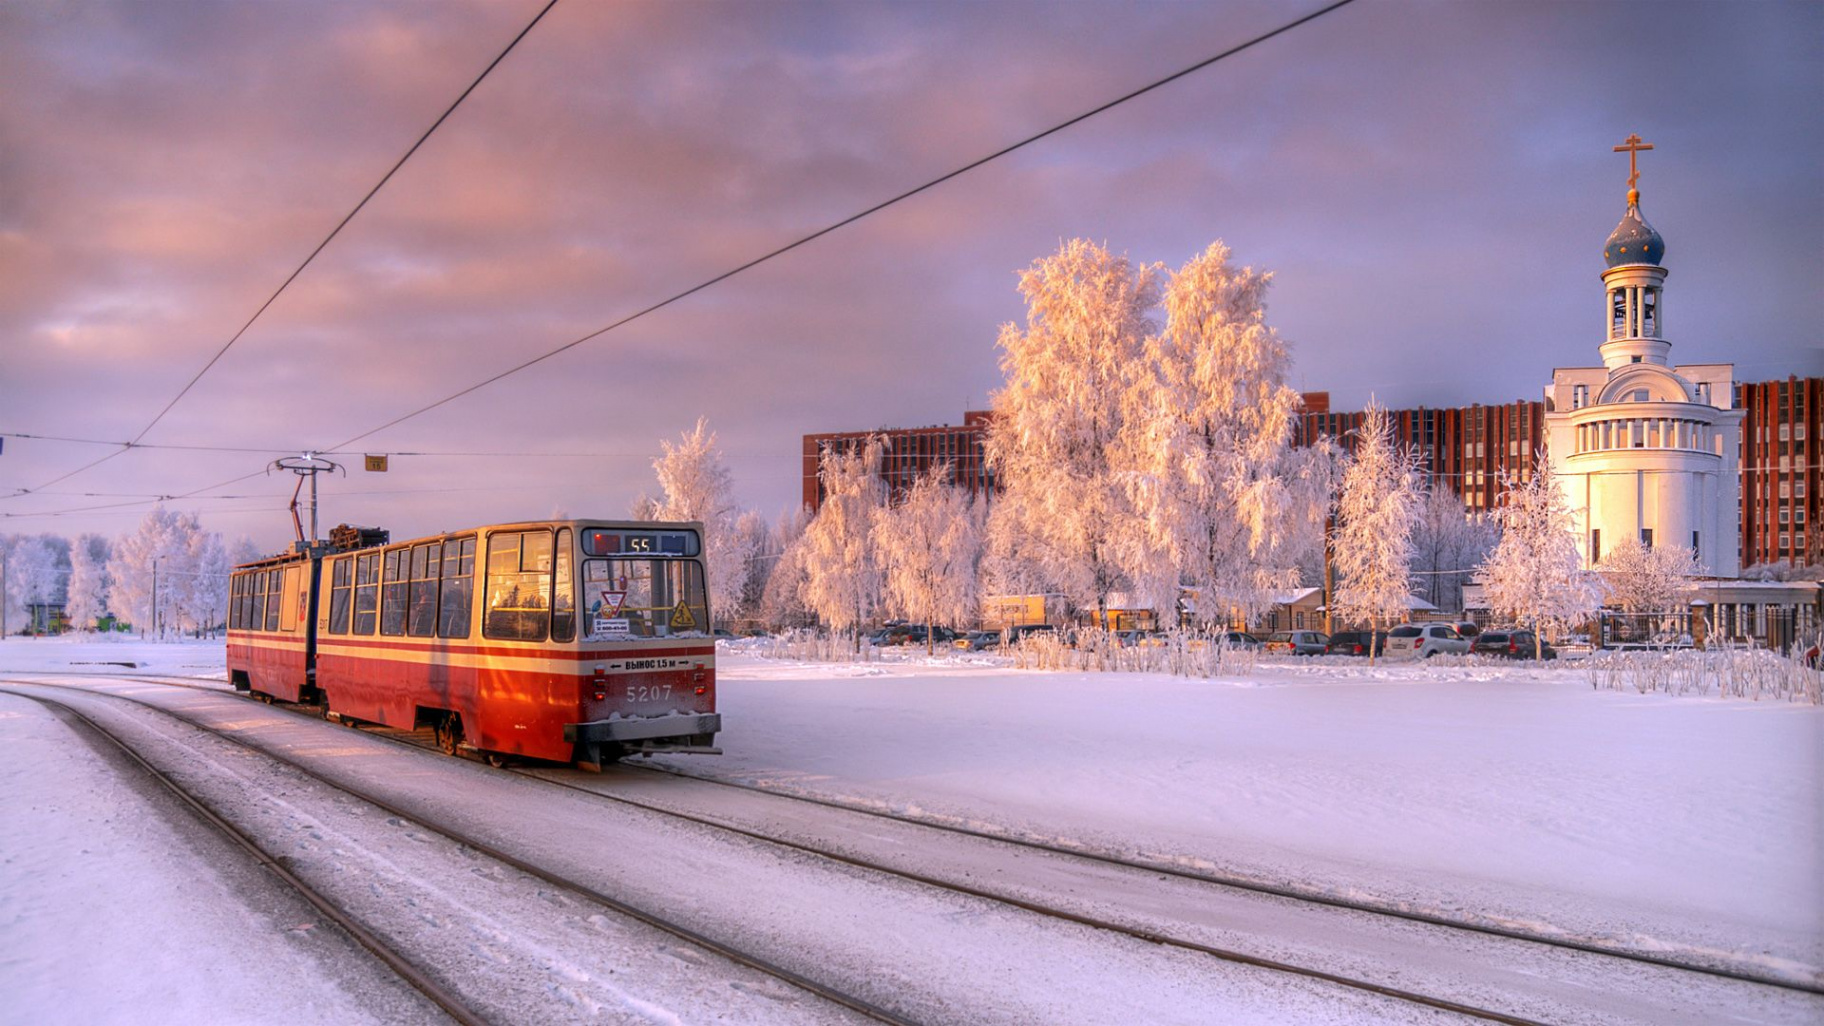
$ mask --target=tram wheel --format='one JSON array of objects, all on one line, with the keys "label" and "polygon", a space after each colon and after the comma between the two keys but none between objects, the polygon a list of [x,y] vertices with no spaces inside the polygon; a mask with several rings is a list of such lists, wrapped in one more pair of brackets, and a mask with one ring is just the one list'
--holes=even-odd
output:
[{"label": "tram wheel", "polygon": [[486,752],[483,756],[484,761],[491,767],[500,768],[505,768],[508,764],[508,757],[502,753],[492,752]]},{"label": "tram wheel", "polygon": [[438,748],[446,755],[456,755],[462,738],[461,718],[455,713],[450,713],[438,721],[434,729],[434,733]]}]

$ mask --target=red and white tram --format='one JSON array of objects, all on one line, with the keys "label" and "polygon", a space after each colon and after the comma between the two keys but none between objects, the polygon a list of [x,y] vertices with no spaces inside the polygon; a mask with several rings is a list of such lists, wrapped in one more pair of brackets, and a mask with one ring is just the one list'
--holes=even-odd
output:
[{"label": "red and white tram", "polygon": [[383,532],[338,528],[329,544],[240,566],[232,574],[227,661],[234,687],[285,702],[322,702],[335,717],[408,729],[431,727],[446,752],[470,747],[496,760],[505,755],[597,765],[633,752],[712,752],[721,717],[715,711],[715,651],[708,612],[699,523],[554,521],[490,526],[388,545]]}]

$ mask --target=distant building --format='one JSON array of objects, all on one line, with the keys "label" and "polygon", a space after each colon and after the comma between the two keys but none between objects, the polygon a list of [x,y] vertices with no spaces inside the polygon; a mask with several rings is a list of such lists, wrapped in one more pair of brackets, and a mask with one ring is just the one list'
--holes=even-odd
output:
[{"label": "distant building", "polygon": [[827,455],[848,453],[860,448],[871,436],[881,437],[884,447],[881,476],[893,496],[904,494],[918,477],[933,466],[949,462],[952,467],[951,481],[974,496],[996,488],[994,479],[985,462],[983,444],[992,413],[988,411],[966,411],[963,424],[912,428],[882,428],[875,430],[803,435],[803,505],[814,512],[820,508],[824,497],[820,475],[821,463]]},{"label": "distant building", "polygon": [[[1502,490],[1503,473],[1520,482],[1530,478],[1543,443],[1544,402],[1519,400],[1505,405],[1389,410],[1397,442],[1419,450],[1424,475],[1449,487],[1473,513],[1491,509]],[[1330,413],[1328,392],[1302,393],[1303,405],[1293,430],[1296,444],[1309,445],[1326,436],[1347,451],[1354,451],[1363,412]]]},{"label": "distant building", "polygon": [[1824,544],[1824,533],[1816,526],[1820,509],[1820,405],[1824,400],[1824,378],[1796,378],[1736,386],[1735,406],[1742,412],[1740,451],[1741,508],[1740,562],[1745,566],[1783,562],[1799,565],[1819,565]]},{"label": "distant building", "polygon": [[1728,579],[1740,572],[1738,447],[1743,413],[1736,409],[1732,363],[1671,365],[1665,330],[1665,241],[1639,214],[1638,173],[1632,173],[1625,214],[1604,245],[1604,341],[1599,345],[1602,367],[1557,368],[1546,391],[1550,459],[1567,501],[1580,512],[1586,567],[1626,540],[1689,547],[1710,574]]}]

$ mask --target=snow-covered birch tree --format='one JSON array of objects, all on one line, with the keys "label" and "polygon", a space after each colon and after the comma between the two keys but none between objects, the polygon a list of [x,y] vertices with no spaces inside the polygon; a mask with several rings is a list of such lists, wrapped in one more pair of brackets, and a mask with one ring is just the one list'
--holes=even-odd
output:
[{"label": "snow-covered birch tree", "polygon": [[[67,574],[70,568],[69,543],[60,536],[44,534],[32,536],[14,536],[5,540],[4,551],[6,594],[0,597],[7,605],[6,624],[15,632],[27,626],[30,607],[49,605],[64,601]],[[35,632],[40,622],[33,620],[28,624]]]},{"label": "snow-covered birch tree", "polygon": [[[115,546],[110,571],[114,579],[114,611],[129,617],[142,632],[175,625],[172,615],[176,607],[173,591],[179,578],[196,569],[192,554],[193,538],[202,532],[195,513],[176,513],[160,505],[147,513],[134,533],[125,536]],[[154,601],[154,569],[158,571],[156,605]]]},{"label": "snow-covered birch tree", "polygon": [[1602,605],[1602,587],[1594,575],[1583,568],[1575,511],[1569,506],[1551,470],[1549,459],[1540,453],[1533,476],[1522,484],[1507,479],[1495,513],[1502,530],[1500,542],[1475,573],[1493,613],[1533,629],[1537,640],[1547,630],[1567,629],[1593,614]]},{"label": "snow-covered birch tree", "polygon": [[872,616],[881,599],[882,575],[873,530],[877,514],[884,504],[886,488],[879,476],[883,445],[876,436],[854,451],[825,458],[821,472],[825,497],[815,517],[809,523],[797,549],[797,561],[804,575],[800,591],[802,601],[835,631],[855,630]]},{"label": "snow-covered birch tree", "polygon": [[1133,533],[1134,516],[1121,475],[1135,383],[1142,375],[1150,312],[1159,300],[1158,268],[1134,263],[1080,238],[1066,243],[1055,255],[1038,260],[1020,276],[1019,289],[1028,304],[1025,329],[1004,324],[998,338],[1007,384],[992,397],[995,416],[985,439],[986,458],[1001,482],[1014,523],[1004,525],[1019,534],[1024,557],[1033,562],[1048,582],[1081,607],[1095,606],[1100,621],[1110,593],[1128,587],[1122,543]]},{"label": "snow-covered birch tree", "polygon": [[72,624],[80,631],[88,631],[109,612],[109,594],[111,582],[108,569],[113,547],[106,537],[93,533],[80,535],[72,547],[66,611]]},{"label": "snow-covered birch tree", "polygon": [[1399,619],[1409,611],[1412,533],[1419,505],[1418,452],[1396,441],[1389,412],[1371,398],[1358,431],[1356,450],[1343,471],[1332,542],[1332,561],[1339,582],[1331,602],[1334,613],[1349,622],[1366,622],[1372,631]]},{"label": "snow-covered birch tree", "polygon": [[940,622],[957,623],[979,608],[978,575],[981,553],[981,534],[968,493],[950,484],[951,464],[936,464],[920,476],[898,504],[882,509],[876,518],[875,539],[883,567],[886,605],[895,614],[926,625],[928,654],[935,652],[931,627]]},{"label": "snow-covered birch tree", "polygon": [[1673,545],[1646,547],[1638,539],[1628,538],[1607,553],[1595,567],[1606,589],[1609,601],[1621,607],[1623,612],[1635,615],[1661,613],[1673,610],[1696,589],[1694,578],[1702,571],[1691,549]]},{"label": "snow-covered birch tree", "polygon": [[809,521],[808,507],[797,507],[782,514],[774,527],[772,544],[778,554],[768,575],[762,597],[761,616],[772,627],[800,626],[813,615],[803,599],[805,576],[803,565],[803,536]]},{"label": "snow-covered birch tree", "polygon": [[1227,248],[1219,240],[1172,275],[1164,291],[1165,329],[1146,343],[1147,358],[1124,423],[1129,436],[1121,447],[1123,477],[1139,528],[1122,535],[1131,547],[1123,554],[1136,590],[1161,609],[1173,608],[1181,585],[1197,589],[1196,615],[1208,626],[1238,612],[1246,619],[1269,605],[1274,593],[1297,584],[1299,558],[1320,544],[1332,482],[1333,449],[1327,444],[1300,448],[1291,445],[1300,395],[1285,382],[1290,360],[1287,345],[1266,322],[1264,298],[1272,275],[1231,265]]},{"label": "snow-covered birch tree", "polygon": [[1470,580],[1475,568],[1483,562],[1499,538],[1499,531],[1491,516],[1471,515],[1460,497],[1448,487],[1435,481],[1427,488],[1418,508],[1412,539],[1413,594],[1420,594],[1439,609],[1462,609],[1462,586]]},{"label": "snow-covered birch tree", "polygon": [[663,442],[664,455],[652,462],[665,496],[656,506],[656,520],[698,521],[704,525],[703,550],[713,620],[724,621],[737,605],[749,556],[744,537],[734,530],[740,511],[733,501],[731,476],[721,460],[714,433],[709,431],[705,419],[699,419],[693,431],[685,432],[678,443]]}]

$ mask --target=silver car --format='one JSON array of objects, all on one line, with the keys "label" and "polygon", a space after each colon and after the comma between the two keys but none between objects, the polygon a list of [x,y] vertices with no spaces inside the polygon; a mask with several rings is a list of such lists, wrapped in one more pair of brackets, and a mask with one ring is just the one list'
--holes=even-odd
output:
[{"label": "silver car", "polygon": [[1389,658],[1429,658],[1440,653],[1468,654],[1471,642],[1450,625],[1437,623],[1403,625],[1390,630],[1384,651]]}]

